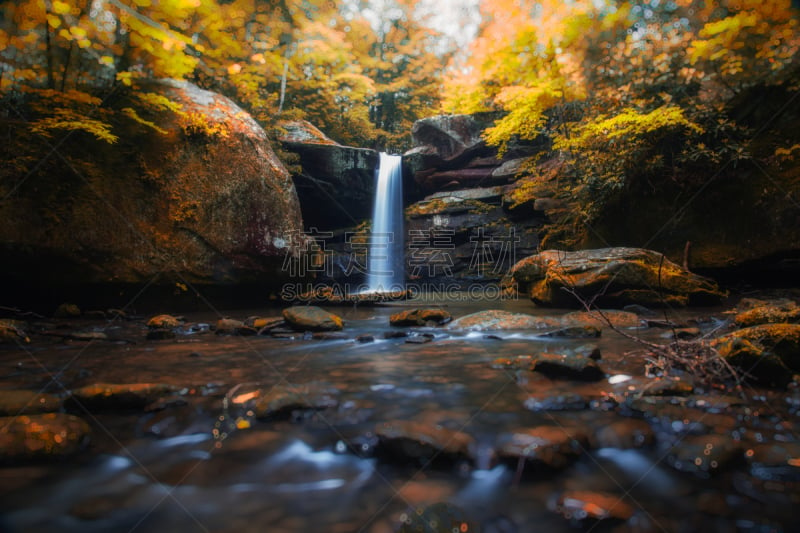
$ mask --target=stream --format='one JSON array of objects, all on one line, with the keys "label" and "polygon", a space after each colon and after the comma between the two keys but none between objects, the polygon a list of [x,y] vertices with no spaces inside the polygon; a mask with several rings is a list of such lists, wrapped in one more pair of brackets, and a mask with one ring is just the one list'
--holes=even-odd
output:
[{"label": "stream", "polygon": [[[39,336],[26,348],[0,346],[0,388],[38,390],[54,393],[93,383],[166,383],[182,388],[176,396],[143,410],[96,409],[90,413],[72,410],[92,425],[92,444],[73,458],[45,463],[0,464],[0,532],[198,531],[203,532],[319,532],[472,531],[503,533],[545,531],[797,531],[796,505],[800,502],[800,467],[769,459],[786,447],[797,451],[799,392],[796,386],[783,391],[747,387],[748,400],[696,385],[694,390],[648,395],[644,358],[637,343],[607,328],[599,339],[545,339],[522,331],[460,332],[434,327],[393,328],[388,315],[407,308],[407,304],[368,307],[329,307],[346,321],[342,339],[317,340],[299,333],[290,338],[215,335],[202,325],[216,323],[219,313],[187,313],[197,332],[162,341],[145,341],[145,319],[121,321],[48,318],[49,328],[104,331],[112,341],[90,342]],[[497,436],[514,429],[540,426],[582,429],[589,439],[565,466],[532,469],[494,455]],[[469,456],[443,461],[417,460],[379,446],[376,425],[397,420],[467,433],[472,439]],[[591,342],[599,347],[605,379],[588,382],[549,378],[539,373],[491,364],[498,358],[577,347]],[[231,401],[253,390],[303,383],[336,397],[335,405],[320,410],[297,410],[285,419],[257,419],[244,402]],[[630,510],[630,517],[591,520],[591,502],[570,513],[559,496],[569,492],[613,494]],[[443,304],[455,318],[489,307],[550,316],[567,312],[536,309],[527,301],[484,302],[451,300]],[[694,323],[704,333],[725,325],[722,308],[672,312],[670,320]],[[236,318],[280,315],[280,307],[223,311],[221,315]],[[628,331],[652,342],[667,342],[670,331],[653,327]],[[431,334],[431,342],[409,343],[409,337],[384,338],[387,332],[402,331]],[[708,436],[716,445],[693,452],[693,443]],[[685,468],[695,453],[698,467],[709,459],[710,468]],[[61,371],[58,384],[51,383],[48,373]],[[422,530],[418,517],[434,517]]]}]

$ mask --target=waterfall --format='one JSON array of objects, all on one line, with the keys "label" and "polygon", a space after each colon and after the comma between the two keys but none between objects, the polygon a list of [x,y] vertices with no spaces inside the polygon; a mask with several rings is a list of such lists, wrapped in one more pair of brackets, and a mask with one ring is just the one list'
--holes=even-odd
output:
[{"label": "waterfall", "polygon": [[402,188],[402,156],[380,153],[380,159],[377,171],[377,182],[374,202],[372,228],[368,257],[367,292],[386,292],[403,288],[404,276]]}]

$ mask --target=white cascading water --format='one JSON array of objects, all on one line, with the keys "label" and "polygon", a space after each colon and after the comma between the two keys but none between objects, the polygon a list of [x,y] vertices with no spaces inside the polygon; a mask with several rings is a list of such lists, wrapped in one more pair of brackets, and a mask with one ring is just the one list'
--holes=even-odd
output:
[{"label": "white cascading water", "polygon": [[367,264],[368,268],[366,292],[386,292],[402,289],[404,278],[403,245],[402,178],[402,157],[398,155],[391,155],[381,152],[380,156],[373,212],[372,230]]}]

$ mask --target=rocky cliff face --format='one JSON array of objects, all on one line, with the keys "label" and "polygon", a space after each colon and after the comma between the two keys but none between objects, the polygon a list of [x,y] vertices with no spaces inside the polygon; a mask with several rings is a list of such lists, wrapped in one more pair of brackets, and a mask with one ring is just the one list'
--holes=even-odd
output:
[{"label": "rocky cliff face", "polygon": [[482,130],[490,125],[491,115],[457,115],[432,117],[415,122],[412,139],[418,144],[404,155],[405,169],[418,193],[427,195],[407,208],[406,255],[409,279],[414,282],[465,285],[499,280],[515,261],[536,251],[538,244],[538,231],[546,215],[541,211],[517,208],[509,197],[515,177],[526,155],[532,153],[533,147],[516,146],[503,158],[499,158],[495,149],[487,146],[481,136]]},{"label": "rocky cliff face", "polygon": [[307,121],[281,122],[279,139],[286,150],[298,155],[299,167],[293,176],[299,197],[306,228],[315,228],[319,230],[332,230],[355,225],[371,217],[372,204],[375,185],[375,171],[378,161],[378,153],[373,150],[339,145]]},{"label": "rocky cliff face", "polygon": [[152,112],[127,95],[108,100],[107,105],[120,109],[130,107],[155,127],[133,120],[113,125],[121,140],[111,146],[81,132],[66,133],[62,139],[48,141],[29,132],[26,128],[9,124],[5,133],[15,141],[5,145],[4,161],[14,161],[0,173],[4,201],[0,205],[0,247],[3,257],[0,272],[5,279],[44,284],[175,283],[222,284],[253,282],[275,285],[279,281],[291,234],[303,230],[298,200],[290,175],[271,148],[264,130],[245,112],[228,99],[185,82],[161,80],[146,83],[140,90],[171,98],[182,106],[181,112]]}]

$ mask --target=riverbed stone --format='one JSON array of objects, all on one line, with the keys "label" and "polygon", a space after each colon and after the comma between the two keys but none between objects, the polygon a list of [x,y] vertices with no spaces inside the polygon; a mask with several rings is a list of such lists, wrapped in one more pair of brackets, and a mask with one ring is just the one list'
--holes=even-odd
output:
[{"label": "riverbed stone", "polygon": [[302,384],[284,384],[262,389],[255,394],[255,401],[253,407],[253,411],[256,417],[267,419],[283,419],[291,417],[294,412],[323,410],[338,405],[338,389],[328,384],[320,382],[310,382]]},{"label": "riverbed stone", "polygon": [[666,455],[666,461],[675,469],[696,474],[710,474],[718,472],[736,460],[742,458],[743,452],[742,445],[727,435],[709,434],[707,435],[690,435],[682,436],[669,450]]},{"label": "riverbed stone", "polygon": [[514,313],[502,310],[485,310],[461,317],[447,325],[447,329],[458,330],[486,331],[497,330],[526,329],[542,329],[554,327],[558,327],[562,324],[559,319],[552,317],[540,317],[522,313]]},{"label": "riverbed stone", "polygon": [[451,429],[438,424],[415,421],[399,421],[383,422],[376,427],[375,433],[379,438],[381,449],[396,457],[408,459],[429,459],[436,457],[446,459],[453,459],[466,457],[470,446],[474,443],[474,438],[463,432]]},{"label": "riverbed stone", "polygon": [[704,305],[719,304],[726,295],[715,282],[687,271],[655,251],[645,249],[620,247],[584,250],[574,252],[558,250],[546,250],[521,260],[511,268],[508,277],[538,305],[550,307],[576,307],[591,299],[595,304],[616,307],[635,304],[651,307],[670,305]]},{"label": "riverbed stone", "polygon": [[530,428],[520,428],[498,435],[496,442],[496,450],[499,457],[512,462],[523,461],[534,468],[542,466],[551,469],[562,469],[570,464],[588,447],[588,435],[582,430],[568,426],[551,426],[543,425]]},{"label": "riverbed stone", "polygon": [[147,322],[147,327],[152,329],[175,328],[179,327],[184,321],[179,317],[167,314],[162,314],[151,317]]},{"label": "riverbed stone", "polygon": [[589,327],[604,328],[609,326],[619,328],[638,328],[642,327],[643,323],[640,317],[634,313],[625,311],[606,309],[601,310],[583,311],[576,311],[568,313],[561,317],[561,321],[564,327]]},{"label": "riverbed stone", "polygon": [[283,310],[283,316],[287,323],[296,331],[337,331],[343,329],[343,321],[340,317],[321,308],[316,306],[295,306]]},{"label": "riverbed stone", "polygon": [[601,332],[600,328],[591,325],[581,326],[576,325],[574,326],[568,326],[544,333],[540,334],[541,337],[556,338],[596,338],[601,336]]},{"label": "riverbed stone", "polygon": [[622,449],[639,448],[651,445],[655,442],[655,435],[651,426],[645,421],[640,419],[618,417],[610,422],[604,422],[595,426],[593,432],[590,436],[590,444],[596,448],[603,448],[608,447]]},{"label": "riverbed stone", "polygon": [[48,413],[35,415],[25,415],[0,418],[0,461],[55,459],[71,455],[83,449],[89,441],[91,434],[91,430],[87,422],[80,418],[72,415],[61,413]]},{"label": "riverbed stone", "polygon": [[13,416],[21,414],[32,414],[59,411],[63,403],[62,399],[56,395],[26,390],[0,390],[0,416]]},{"label": "riverbed stone", "polygon": [[439,308],[420,308],[416,309],[411,309],[390,315],[390,325],[395,326],[424,326],[430,323],[437,326],[446,324],[452,320],[452,316],[447,310]]},{"label": "riverbed stone", "polygon": [[161,383],[141,383],[127,384],[97,383],[73,390],[65,405],[70,408],[84,408],[90,411],[99,411],[113,409],[142,409],[163,396],[173,394],[180,389],[173,385]]},{"label": "riverbed stone", "polygon": [[557,353],[540,353],[532,356],[531,369],[552,378],[559,378],[583,381],[597,381],[605,378],[605,373],[599,366],[596,360],[580,352],[565,350]]}]

